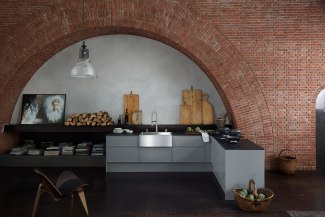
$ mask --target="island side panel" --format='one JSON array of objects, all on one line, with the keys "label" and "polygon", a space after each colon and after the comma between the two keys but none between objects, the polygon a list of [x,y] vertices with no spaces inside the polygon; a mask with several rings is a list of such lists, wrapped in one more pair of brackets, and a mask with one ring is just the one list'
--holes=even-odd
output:
[{"label": "island side panel", "polygon": [[248,182],[251,178],[255,181],[257,188],[264,188],[265,184],[265,151],[263,150],[226,150],[225,153],[225,190],[224,188],[225,194],[225,200],[233,200],[234,198],[233,191],[234,187],[241,187],[248,188]]},{"label": "island side panel", "polygon": [[219,184],[224,192],[225,192],[225,151],[223,148],[214,138],[210,137],[211,139],[211,163],[213,171],[214,174]]}]

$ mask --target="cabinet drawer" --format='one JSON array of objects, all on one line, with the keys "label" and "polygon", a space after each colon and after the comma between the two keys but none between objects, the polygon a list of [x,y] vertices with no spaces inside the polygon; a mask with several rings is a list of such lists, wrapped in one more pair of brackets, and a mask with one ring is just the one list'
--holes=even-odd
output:
[{"label": "cabinet drawer", "polygon": [[205,162],[205,148],[197,147],[173,147],[173,162]]},{"label": "cabinet drawer", "polygon": [[205,146],[205,143],[203,141],[201,136],[196,136],[190,135],[192,136],[173,136],[173,147],[178,146],[184,147],[182,146],[189,147],[201,147]]},{"label": "cabinet drawer", "polygon": [[170,148],[140,148],[139,152],[139,156],[140,162],[172,162],[172,149]]},{"label": "cabinet drawer", "polygon": [[119,147],[123,146],[127,146],[138,147],[138,140],[137,136],[106,136],[106,142],[107,146],[117,146]]},{"label": "cabinet drawer", "polygon": [[106,155],[107,157],[106,162],[139,162],[139,148],[137,147],[107,147],[107,151],[106,149],[107,155]]}]

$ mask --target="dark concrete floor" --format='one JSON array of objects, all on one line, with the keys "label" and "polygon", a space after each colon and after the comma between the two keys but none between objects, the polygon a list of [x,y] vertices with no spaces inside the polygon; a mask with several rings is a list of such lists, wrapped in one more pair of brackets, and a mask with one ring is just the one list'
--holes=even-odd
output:
[{"label": "dark concrete floor", "polygon": [[[266,187],[272,189],[276,194],[268,211],[261,213],[252,213],[241,211],[234,201],[225,201],[220,198],[211,173],[112,173],[106,174],[104,168],[68,168],[77,174],[81,179],[89,184],[86,194],[90,216],[97,217],[181,217],[199,217],[248,216],[252,217],[263,216],[271,217],[288,216],[287,210],[325,211],[325,170],[318,170],[314,172],[298,172],[293,176],[284,175],[273,172],[266,172]],[[0,186],[0,217],[20,217],[31,216],[34,199],[39,181],[39,177],[33,172],[33,168],[0,168],[1,173]],[[78,197],[75,197],[73,205],[69,197],[54,203],[49,196],[44,194],[41,198],[35,217],[74,216],[86,216]],[[42,168],[53,179],[65,168]]]}]

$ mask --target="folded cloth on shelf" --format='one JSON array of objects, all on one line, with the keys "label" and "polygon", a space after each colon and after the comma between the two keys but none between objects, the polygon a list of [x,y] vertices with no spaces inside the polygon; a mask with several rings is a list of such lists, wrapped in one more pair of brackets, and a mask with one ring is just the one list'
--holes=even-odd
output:
[{"label": "folded cloth on shelf", "polygon": [[200,132],[202,136],[203,142],[209,142],[209,134],[206,132],[202,130],[200,130]]}]

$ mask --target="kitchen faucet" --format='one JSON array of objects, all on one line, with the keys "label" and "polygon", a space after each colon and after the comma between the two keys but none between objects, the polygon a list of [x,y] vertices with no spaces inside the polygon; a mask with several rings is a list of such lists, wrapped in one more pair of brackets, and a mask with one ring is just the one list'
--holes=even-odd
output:
[{"label": "kitchen faucet", "polygon": [[[155,122],[156,129],[156,132],[158,132],[158,125],[157,114],[154,110],[151,115],[151,123],[152,127]],[[155,119],[154,121],[153,117],[155,113]]]}]

